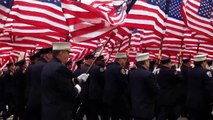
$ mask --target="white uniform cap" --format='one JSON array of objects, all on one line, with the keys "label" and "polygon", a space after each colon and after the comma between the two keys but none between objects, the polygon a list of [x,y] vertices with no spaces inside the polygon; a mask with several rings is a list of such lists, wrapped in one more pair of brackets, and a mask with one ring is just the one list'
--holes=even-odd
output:
[{"label": "white uniform cap", "polygon": [[70,52],[71,52],[70,49],[70,43],[68,42],[55,42],[51,45],[53,45],[53,51],[56,50],[66,50]]},{"label": "white uniform cap", "polygon": [[127,57],[126,53],[117,53],[115,57],[116,58],[127,58]]},{"label": "white uniform cap", "polygon": [[203,55],[198,55],[194,56],[194,61],[196,62],[205,61],[207,59],[207,55],[205,54],[201,54]]},{"label": "white uniform cap", "polygon": [[137,53],[136,58],[136,60],[137,62],[142,61],[148,60],[150,55],[149,53]]}]

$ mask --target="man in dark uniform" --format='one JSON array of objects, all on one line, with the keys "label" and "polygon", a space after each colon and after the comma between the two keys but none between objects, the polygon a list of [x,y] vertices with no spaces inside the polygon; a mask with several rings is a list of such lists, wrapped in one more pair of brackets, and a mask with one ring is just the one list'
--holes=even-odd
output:
[{"label": "man in dark uniform", "polygon": [[172,120],[177,120],[180,114],[180,110],[177,106],[177,97],[178,93],[177,90],[177,86],[179,83],[181,79],[181,74],[177,71],[175,69],[171,69],[172,66],[170,57],[167,57],[161,60],[161,65],[159,73],[157,76],[157,83],[159,84],[160,88],[159,95],[157,101],[159,109],[159,111],[158,120],[167,120],[165,119]]},{"label": "man in dark uniform", "polygon": [[6,73],[2,76],[2,80],[1,78],[4,88],[3,87],[4,91],[3,96],[4,102],[4,104],[5,108],[7,104],[8,106],[8,111],[4,112],[2,115],[3,119],[5,120],[13,114],[14,114],[15,106],[15,84],[13,76],[15,68],[13,63],[8,63],[7,65],[7,69]]},{"label": "man in dark uniform", "polygon": [[76,60],[77,69],[73,72],[73,76],[76,77],[80,75],[81,73],[80,74],[81,69],[83,66],[83,60],[78,60],[77,62]]},{"label": "man in dark uniform", "polygon": [[[85,114],[88,120],[90,120],[89,107],[88,94],[89,88],[90,76],[86,82],[82,84],[82,92],[80,93],[78,97],[78,102],[80,102],[76,104],[80,104],[76,106],[79,106],[76,114],[76,120],[82,120],[84,115]],[[81,69],[80,72],[80,74],[85,73],[86,73],[93,61],[94,57],[94,55],[90,54],[89,54],[85,56],[84,59],[84,64]]]},{"label": "man in dark uniform", "polygon": [[202,55],[198,55],[194,56],[194,63],[195,67],[189,71],[188,78],[188,82],[187,101],[186,103],[187,107],[188,107],[190,120],[212,120],[211,111],[212,111],[213,95],[213,79],[211,71],[210,72],[207,68],[206,70],[206,56],[208,56],[204,54]]},{"label": "man in dark uniform", "polygon": [[131,112],[134,118],[134,120],[152,120],[154,116],[154,112],[155,108],[154,109],[155,103],[155,101],[159,88],[155,82],[155,78],[153,73],[150,71],[149,70],[149,53],[138,53],[136,57],[137,64],[136,62],[137,69],[134,70],[130,72],[130,80],[131,98],[132,112]]},{"label": "man in dark uniform", "polygon": [[[73,111],[73,116],[76,120],[80,119],[80,116],[83,117],[83,115],[79,115],[78,113],[78,117],[76,117],[76,113],[79,108],[79,107],[81,103],[81,101],[79,97],[78,96],[74,104]],[[73,72],[73,76],[74,78],[78,77],[81,73],[81,70],[83,66],[83,60],[78,60],[75,62],[77,66],[77,69]]]},{"label": "man in dark uniform", "polygon": [[116,58],[114,63],[110,64],[107,68],[105,72],[105,84],[104,89],[103,102],[108,105],[110,114],[112,120],[119,120],[120,117],[123,120],[128,120],[130,119],[129,115],[130,113],[129,106],[129,102],[127,97],[128,83],[128,70],[124,69],[127,60],[127,56],[126,53],[117,53],[115,57]]},{"label": "man in dark uniform", "polygon": [[15,111],[13,120],[23,119],[23,115],[25,110],[26,102],[25,94],[26,88],[26,77],[25,72],[26,66],[26,62],[24,59],[19,61],[14,64],[16,67],[17,68],[14,73],[15,89]]},{"label": "man in dark uniform", "polygon": [[91,120],[99,120],[98,118],[98,114],[99,116],[100,114],[102,119],[106,119],[106,117],[104,113],[103,112],[103,105],[102,101],[103,95],[104,86],[105,78],[105,65],[104,56],[102,55],[98,57],[96,63],[91,70],[90,75],[89,92],[88,96],[89,102],[89,108]]},{"label": "man in dark uniform", "polygon": [[52,60],[52,47],[48,48],[44,48],[40,50],[39,49],[40,58],[36,64],[32,66],[31,71],[29,71],[31,75],[29,79],[31,81],[31,85],[29,89],[29,97],[27,102],[27,106],[25,114],[25,120],[41,120],[41,72],[43,68],[46,64],[48,62],[51,60]]},{"label": "man in dark uniform", "polygon": [[181,117],[187,117],[187,113],[188,115],[187,110],[185,104],[186,103],[187,89],[188,76],[188,72],[191,68],[190,58],[183,58],[182,60],[181,71],[183,79],[180,82],[178,86],[178,90],[179,94],[178,103],[180,105],[180,109],[181,111],[180,110]]},{"label": "man in dark uniform", "polygon": [[[73,103],[76,97],[80,92],[81,88],[78,84],[74,86],[71,81],[72,80],[72,76],[70,76],[70,71],[66,68],[65,64],[67,63],[69,56],[70,48],[70,44],[67,42],[55,42],[57,43],[53,43],[53,60],[48,63],[43,67],[41,75],[42,99],[42,120],[71,120],[72,118],[72,109]],[[85,82],[87,79],[89,75],[85,73],[79,76],[78,75],[79,82]]]},{"label": "man in dark uniform", "polygon": [[28,97],[30,90],[31,86],[31,82],[30,77],[31,79],[31,72],[32,74],[31,69],[34,64],[35,66],[35,64],[38,60],[40,58],[40,54],[41,53],[37,52],[36,53],[30,56],[30,62],[25,72],[26,76],[27,86],[25,95],[28,102],[29,95]]}]

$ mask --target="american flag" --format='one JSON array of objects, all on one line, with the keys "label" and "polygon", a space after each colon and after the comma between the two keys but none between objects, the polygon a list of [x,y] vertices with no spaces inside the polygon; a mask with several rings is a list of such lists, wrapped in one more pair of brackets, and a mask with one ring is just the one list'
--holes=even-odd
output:
[{"label": "american flag", "polygon": [[4,29],[4,33],[6,34],[7,33],[12,34],[18,36],[31,36],[36,37],[53,36],[58,37],[62,39],[62,38],[66,38],[66,35],[60,33],[56,31],[51,30],[47,28],[36,26],[29,24],[23,23],[19,21],[13,19],[9,17],[6,21]]},{"label": "american flag", "polygon": [[39,47],[44,48],[52,46],[52,43],[55,42],[59,42],[62,40],[58,37],[50,36],[41,36],[43,37],[36,36],[38,37],[34,36],[16,36],[15,41],[15,43],[22,45],[20,44],[31,44],[36,46],[35,48]]},{"label": "american flag", "polygon": [[168,16],[166,22],[166,34],[171,37],[171,36],[174,37],[182,38],[183,36],[184,31],[185,27],[185,25],[183,21],[183,18],[181,14],[181,6],[182,0],[171,0],[169,4],[168,12]]},{"label": "american flag", "polygon": [[12,9],[11,18],[15,19],[18,22],[27,24],[37,26],[41,28],[47,28],[54,31],[58,32],[65,35],[68,35],[68,27],[66,23],[66,20],[62,11],[61,5],[61,1],[59,0],[15,0]]},{"label": "american flag", "polygon": [[157,32],[155,34],[161,35],[164,34],[165,25],[166,13],[165,15],[166,7],[166,0],[138,0],[133,6],[131,10],[130,10],[128,14],[125,22],[127,27],[136,28],[136,27],[141,29],[152,30]]},{"label": "american flag", "polygon": [[161,40],[162,40],[161,36],[156,35],[154,31],[153,30],[149,30],[139,29],[141,32],[142,36],[142,40],[141,45],[145,48],[151,46],[158,46],[159,48],[160,44]]},{"label": "american flag", "polygon": [[213,27],[211,21],[211,17],[213,10],[213,1],[211,0],[187,0],[186,5],[185,3],[186,11],[186,19],[188,27],[192,30],[199,33],[204,35],[210,38],[211,39],[213,39]]},{"label": "american flag", "polygon": [[106,35],[113,29],[115,28],[114,26],[110,26],[110,25],[106,20],[105,16],[99,11],[92,7],[86,4],[80,3],[80,2],[64,0],[62,6],[64,13],[64,15],[67,21],[69,28],[69,30],[73,40],[79,42],[93,39],[97,39]]},{"label": "american flag", "polygon": [[0,3],[0,32],[3,30],[5,22],[7,18],[13,4],[13,0],[1,0]]},{"label": "american flag", "polygon": [[112,25],[121,25],[123,24],[126,17],[126,13],[127,5],[125,1],[123,1],[123,3],[119,5],[115,5],[114,6],[113,1],[95,1],[91,3],[91,6],[97,9],[105,15],[107,21]]}]

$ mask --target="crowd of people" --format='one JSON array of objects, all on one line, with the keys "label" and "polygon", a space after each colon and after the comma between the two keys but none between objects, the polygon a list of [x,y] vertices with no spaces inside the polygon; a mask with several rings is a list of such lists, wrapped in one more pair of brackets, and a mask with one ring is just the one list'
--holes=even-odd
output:
[{"label": "crowd of people", "polygon": [[[53,47],[41,49],[31,57],[31,63],[27,68],[25,60],[21,60],[15,63],[7,63],[7,70],[0,76],[0,107],[1,117],[6,120],[13,114],[13,120],[83,120],[84,117],[88,120],[150,120],[176,120],[180,117],[185,117],[191,120],[213,120],[212,112],[213,94],[212,60],[208,60],[205,54],[194,56],[194,63],[192,68],[190,58],[182,58],[182,63],[180,68],[173,64],[169,56],[161,59],[159,63],[154,60],[150,60],[150,53],[137,53],[136,57],[136,61],[133,67],[130,67],[126,53],[117,53],[114,62],[106,64],[104,56],[95,54],[86,55],[83,60],[76,61],[77,69],[71,72],[72,61],[68,61],[70,50],[70,44],[66,42],[60,42],[58,43],[53,43]],[[93,64],[95,58],[95,64]]]}]

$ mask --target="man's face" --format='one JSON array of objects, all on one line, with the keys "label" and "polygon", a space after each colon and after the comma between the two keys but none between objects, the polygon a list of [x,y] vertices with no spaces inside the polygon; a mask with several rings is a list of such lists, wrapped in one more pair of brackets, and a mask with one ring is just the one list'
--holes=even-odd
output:
[{"label": "man's face", "polygon": [[69,58],[69,52],[64,50],[65,51],[60,51],[59,56],[59,58],[63,64],[66,64]]},{"label": "man's face", "polygon": [[120,61],[121,66],[125,66],[126,65],[127,59],[126,58],[122,58],[118,61]]},{"label": "man's face", "polygon": [[201,65],[202,67],[206,69],[208,65],[206,61],[204,61]]},{"label": "man's face", "polygon": [[145,64],[146,64],[148,70],[150,67],[150,60],[146,60]]},{"label": "man's face", "polygon": [[48,53],[47,56],[48,61],[50,61],[54,58],[53,57],[52,53]]}]

